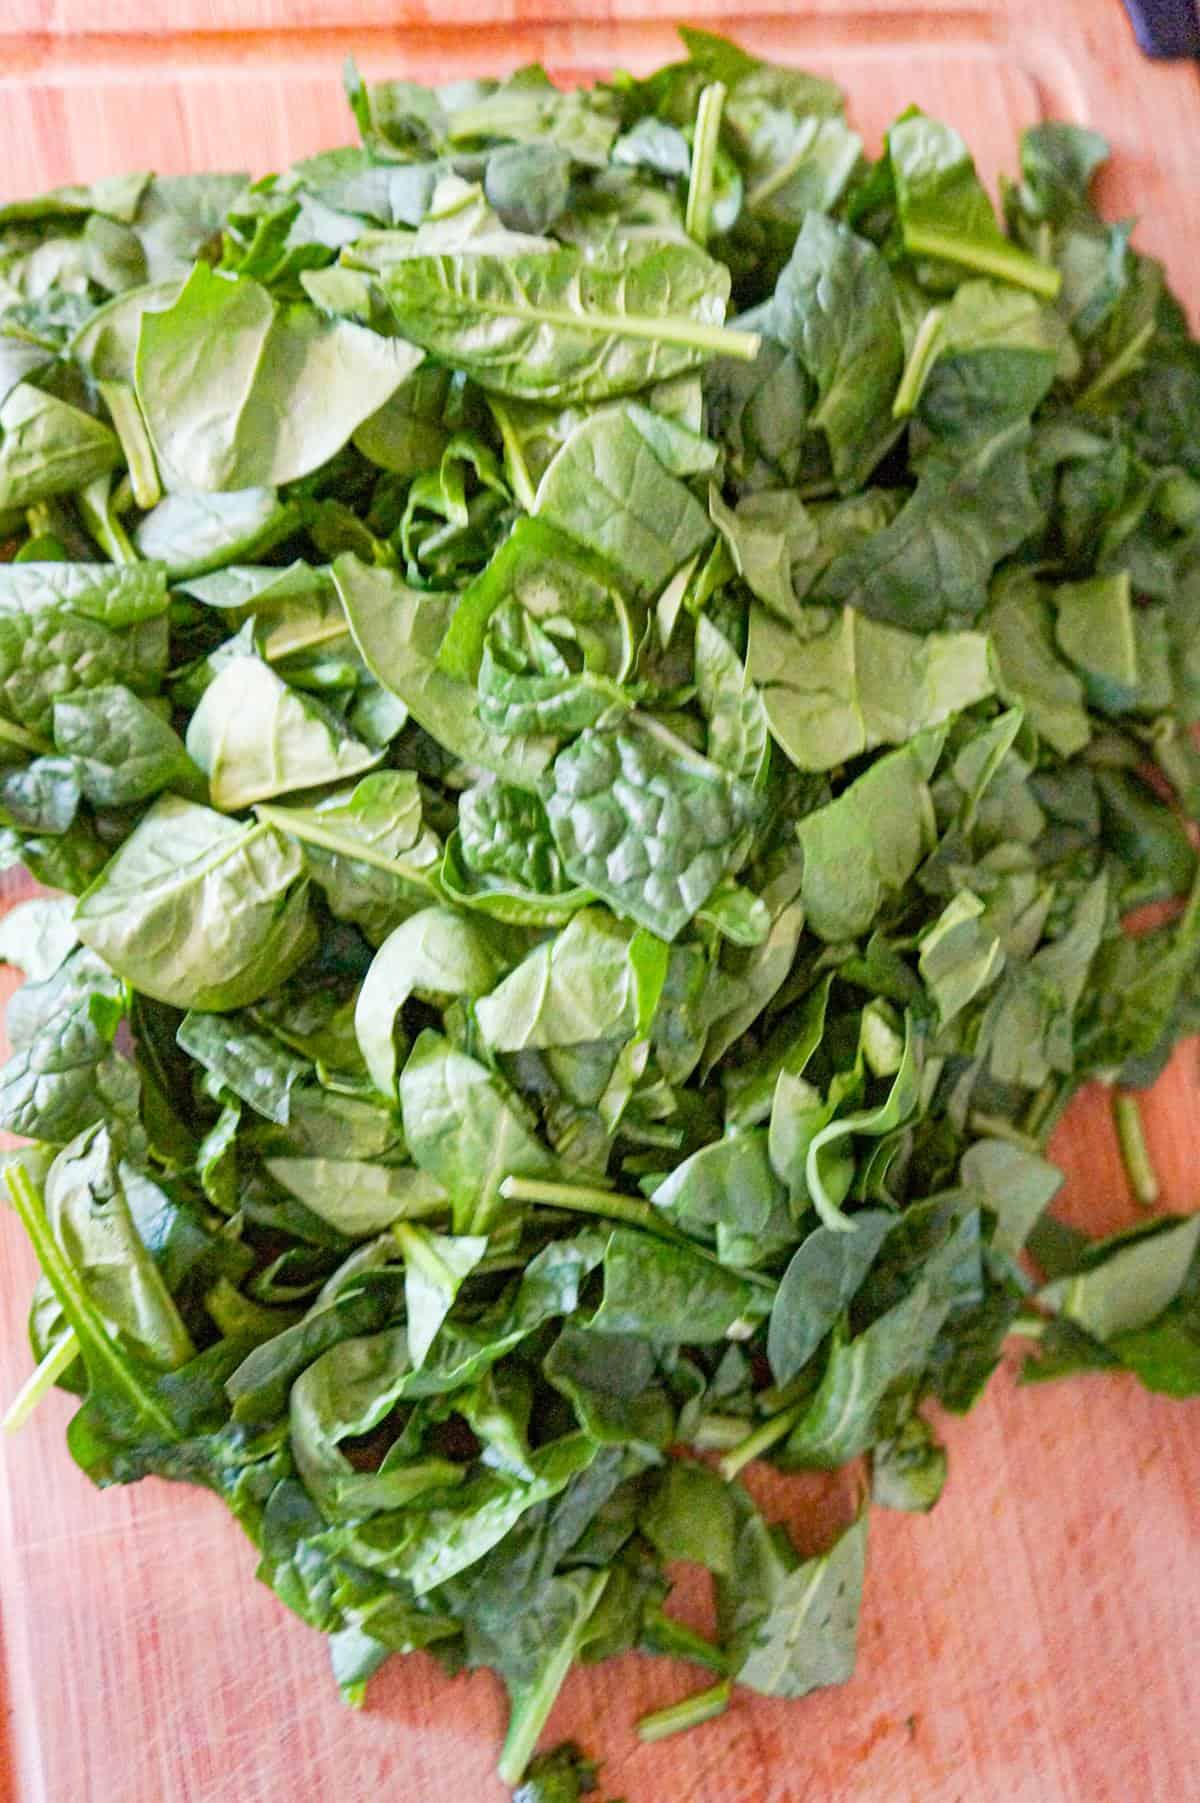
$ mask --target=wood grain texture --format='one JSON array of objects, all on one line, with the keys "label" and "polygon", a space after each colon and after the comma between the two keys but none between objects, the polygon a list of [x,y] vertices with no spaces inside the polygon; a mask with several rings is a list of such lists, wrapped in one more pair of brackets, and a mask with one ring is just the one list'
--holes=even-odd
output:
[{"label": "wood grain texture", "polygon": [[[549,1727],[604,1751],[608,1792],[642,1803],[1082,1803],[1183,1802],[1200,1793],[1194,1636],[1200,1613],[1198,1404],[1169,1405],[1118,1377],[1022,1392],[1003,1374],[970,1420],[946,1423],[951,1480],[932,1520],[875,1513],[858,1674],[847,1687],[793,1705],[741,1698],[727,1717],[667,1746],[640,1747],[631,1723],[695,1684],[683,1670],[634,1657],[572,1678]],[[55,1394],[0,1461],[0,1795],[6,1774],[18,1803],[377,1803],[491,1803],[504,1795],[491,1773],[503,1722],[498,1689],[485,1674],[448,1683],[425,1657],[389,1666],[357,1716],[336,1701],[321,1641],[252,1581],[253,1551],[214,1498],[157,1483],[97,1495],[70,1463],[61,1438],[74,1403]],[[0,190],[14,194],[130,166],[266,168],[347,137],[336,66],[344,49],[361,47],[365,70],[442,79],[539,55],[562,76],[650,65],[672,52],[664,4],[578,9],[567,0],[541,0],[536,27],[516,0],[404,8],[410,29],[380,0],[166,0],[148,37],[140,0],[7,0],[0,18]],[[836,75],[873,146],[890,116],[914,99],[965,129],[989,178],[1011,162],[1018,127],[1045,112],[1098,124],[1115,142],[1109,204],[1144,216],[1139,241],[1160,255],[1200,318],[1200,188],[1194,175],[1200,88],[1193,68],[1152,66],[1138,58],[1118,0],[913,7],[912,0],[874,0],[853,13],[835,0],[808,0],[802,17],[737,25],[746,43]],[[1061,1211],[1095,1231],[1133,1219],[1104,1096],[1089,1092],[1072,1109],[1053,1146],[1069,1173]],[[1195,1045],[1182,1048],[1145,1110],[1169,1206],[1195,1205],[1200,1078]],[[34,1266],[14,1221],[0,1219],[0,1396],[11,1393],[28,1367],[23,1315]],[[845,1481],[752,1477],[761,1497],[813,1543],[846,1502]],[[708,0],[687,10],[731,27],[754,7]],[[20,891],[12,878],[0,880],[0,906]]]}]

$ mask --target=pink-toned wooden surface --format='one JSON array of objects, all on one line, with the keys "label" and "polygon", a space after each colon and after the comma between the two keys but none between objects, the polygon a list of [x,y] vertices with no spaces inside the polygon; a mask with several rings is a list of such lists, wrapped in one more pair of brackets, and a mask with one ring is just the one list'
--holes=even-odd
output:
[{"label": "pink-toned wooden surface", "polygon": [[[972,1419],[947,1424],[952,1477],[932,1519],[875,1514],[857,1677],[847,1686],[791,1705],[741,1698],[727,1717],[665,1747],[640,1747],[632,1721],[695,1684],[694,1675],[635,1656],[571,1679],[549,1727],[604,1752],[608,1793],[640,1803],[1137,1803],[1200,1797],[1195,1641],[1200,1615],[1200,1407],[1150,1398],[1125,1379],[1092,1379],[1031,1393],[1002,1376]],[[357,1716],[336,1702],[320,1641],[252,1580],[253,1551],[214,1499],[158,1483],[97,1495],[69,1462],[61,1438],[73,1404],[54,1395],[18,1440],[0,1446],[0,1737],[0,1785],[15,1803],[414,1803],[489,1803],[503,1794],[491,1773],[503,1719],[496,1688],[485,1674],[447,1682],[424,1657],[388,1667]],[[170,0],[155,7],[157,37],[120,37],[146,29],[144,0],[4,0],[0,32],[0,194],[129,167],[272,166],[348,135],[336,70],[343,50],[360,45],[365,69],[437,79],[538,55],[563,76],[658,61],[670,51],[663,4],[592,9],[586,26],[567,0],[543,0],[550,26],[519,25],[520,4],[405,7],[421,23],[405,33],[383,0]],[[989,176],[1010,163],[1017,128],[1044,112],[1096,123],[1115,143],[1110,205],[1144,215],[1140,242],[1165,257],[1196,318],[1200,289],[1200,83],[1191,67],[1153,67],[1136,56],[1118,0],[1020,0],[1007,8],[878,0],[852,14],[835,0],[809,0],[802,17],[737,28],[747,43],[837,75],[869,140],[911,99],[949,116],[967,131]],[[1089,1093],[1073,1109],[1054,1145],[1070,1174],[1061,1212],[1098,1231],[1132,1218],[1104,1098]],[[1185,1047],[1146,1108],[1169,1206],[1195,1206],[1200,1093],[1196,1046]],[[15,1223],[0,1219],[0,1396],[12,1393],[28,1366],[22,1322],[33,1266]],[[846,1500],[839,1480],[772,1480],[761,1493],[813,1543]],[[731,21],[750,9],[708,1],[688,13]]]}]

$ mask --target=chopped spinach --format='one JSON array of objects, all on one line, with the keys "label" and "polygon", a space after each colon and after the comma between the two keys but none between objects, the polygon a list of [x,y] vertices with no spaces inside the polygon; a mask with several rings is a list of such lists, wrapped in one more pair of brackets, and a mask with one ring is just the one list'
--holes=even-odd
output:
[{"label": "chopped spinach", "polygon": [[[569,1803],[595,1790],[595,1769],[572,1747],[538,1758],[534,1747],[571,1666],[636,1647],[706,1667],[709,1687],[638,1724],[647,1740],[720,1714],[736,1686],[793,1698],[852,1673],[869,1509],[807,1559],[737,1478],[754,1457],[787,1471],[867,1459],[874,1505],[932,1509],[947,1467],[922,1405],[972,1406],[1015,1332],[1034,1344],[1024,1379],[1123,1370],[1165,1396],[1200,1394],[1200,1217],[1158,1216],[1096,1244],[1055,1222],[1048,1132],[1081,1083],[1107,1080],[1138,1195],[1156,1194],[1134,1096],[1200,1022],[1200,882],[1189,823],[1200,805],[1200,355],[1161,271],[1089,197],[1107,146],[1082,127],[1033,127],[998,215],[956,130],[912,109],[869,163],[833,85],[686,29],[681,61],[564,92],[539,68],[438,89],[346,78],[361,141],[266,177],[129,175],[0,207],[0,859],[66,894],[21,904],[0,926],[0,958],[27,976],[9,1004],[0,1126],[33,1142],[5,1160],[4,1180],[43,1268],[29,1316],[37,1367],[6,1418],[15,1427],[55,1382],[81,1398],[68,1450],[98,1485],[163,1475],[216,1490],[259,1547],[259,1577],[329,1640],[335,1680],[353,1703],[385,1658],[423,1648],[500,1675],[512,1708],[498,1770],[525,1803]],[[674,1560],[702,1566],[717,1591],[714,1640],[666,1610]],[[1166,912],[1136,937],[1121,916],[1150,900]]]}]

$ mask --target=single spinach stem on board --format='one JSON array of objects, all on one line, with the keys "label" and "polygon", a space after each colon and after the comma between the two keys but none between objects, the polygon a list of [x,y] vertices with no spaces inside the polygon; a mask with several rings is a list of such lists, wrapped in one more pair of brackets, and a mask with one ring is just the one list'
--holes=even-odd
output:
[{"label": "single spinach stem on board", "polygon": [[0,1423],[0,1430],[13,1435],[23,1427],[47,1393],[79,1355],[79,1342],[73,1330],[67,1330],[53,1345],[21,1386]]},{"label": "single spinach stem on board", "polygon": [[731,1695],[731,1680],[726,1678],[709,1688],[671,1705],[642,1717],[637,1726],[638,1735],[643,1741],[652,1742],[700,1724],[721,1714],[728,1706]]},{"label": "single spinach stem on board", "polygon": [[1130,1091],[1113,1090],[1113,1114],[1123,1164],[1136,1200],[1144,1207],[1153,1207],[1160,1198],[1160,1185],[1148,1148],[1138,1096]]}]

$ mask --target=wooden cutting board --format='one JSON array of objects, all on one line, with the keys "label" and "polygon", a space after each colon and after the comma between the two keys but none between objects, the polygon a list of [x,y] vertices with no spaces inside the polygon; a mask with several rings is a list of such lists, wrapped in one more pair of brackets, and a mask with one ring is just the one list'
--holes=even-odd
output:
[{"label": "wooden cutting board", "polygon": [[[875,1513],[857,1675],[849,1685],[791,1705],[741,1696],[725,1718],[665,1746],[640,1747],[633,1720],[695,1687],[694,1673],[635,1656],[570,1679],[548,1736],[574,1735],[605,1757],[606,1795],[647,1803],[1122,1803],[1200,1797],[1195,1638],[1200,1616],[1200,1406],[1152,1399],[1123,1377],[1021,1391],[1003,1374],[972,1419],[945,1423],[952,1476],[931,1519]],[[7,1777],[13,1803],[329,1803],[490,1803],[504,1794],[492,1773],[504,1716],[497,1686],[483,1673],[449,1683],[425,1656],[387,1667],[358,1715],[338,1703],[320,1640],[253,1581],[253,1551],[215,1499],[158,1482],[99,1495],[72,1466],[62,1441],[73,1403],[55,1394],[19,1438],[0,1447],[0,1791]],[[130,0],[7,0],[0,23],[0,190],[5,197],[132,167],[271,167],[349,136],[337,65],[351,47],[367,72],[441,80],[538,57],[565,79],[664,60],[673,40],[663,20],[543,0],[540,26],[520,23],[520,0],[406,9],[420,23],[401,31],[388,0],[166,0],[156,36],[134,36],[142,9]],[[1109,205],[1144,216],[1139,242],[1164,257],[1196,320],[1200,291],[1200,83],[1192,66],[1151,66],[1138,56],[1118,0],[1021,0],[1005,9],[878,0],[860,10],[809,0],[802,18],[734,21],[745,6],[693,5],[755,48],[835,75],[873,149],[889,119],[911,100],[952,120],[968,134],[989,180],[1012,163],[1018,128],[1044,114],[1089,122],[1114,140]],[[1079,1100],[1053,1147],[1070,1172],[1062,1211],[1096,1231],[1133,1219],[1103,1096]],[[1195,1205],[1200,1089],[1195,1045],[1182,1050],[1145,1110],[1170,1207]],[[35,1268],[15,1221],[0,1219],[0,1398],[11,1395],[28,1368],[23,1315]],[[754,1480],[758,1494],[811,1544],[845,1501],[837,1479]]]}]

